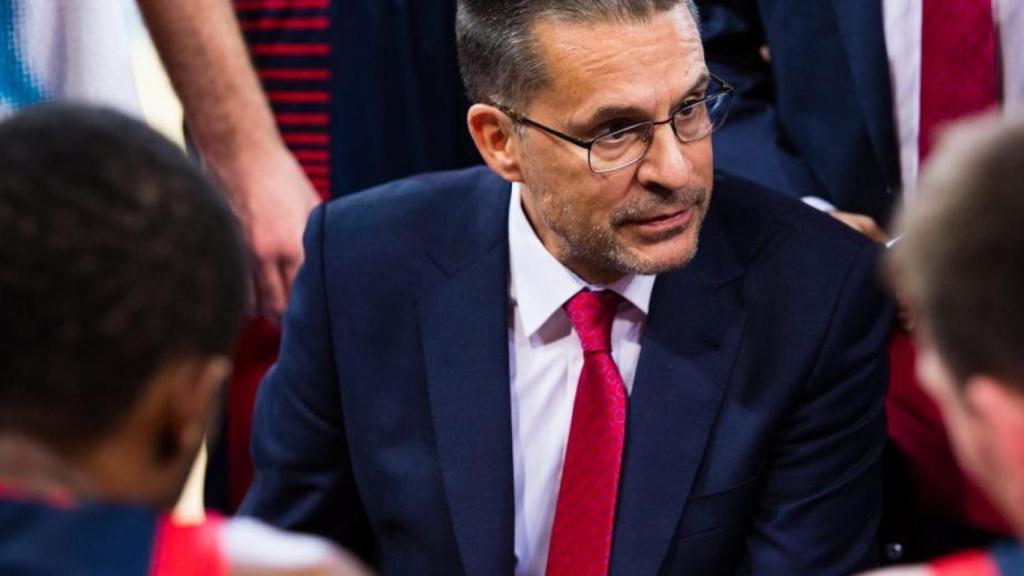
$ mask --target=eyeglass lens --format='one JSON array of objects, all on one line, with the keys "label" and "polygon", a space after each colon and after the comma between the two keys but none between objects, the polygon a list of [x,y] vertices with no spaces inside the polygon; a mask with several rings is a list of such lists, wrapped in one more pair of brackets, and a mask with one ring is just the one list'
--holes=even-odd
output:
[{"label": "eyeglass lens", "polygon": [[[623,168],[640,160],[646,153],[653,139],[654,122],[644,122],[606,135],[594,141],[591,147],[589,156],[590,166],[595,173],[608,172]],[[681,109],[674,114],[671,120],[672,127],[678,139],[682,142],[692,142],[708,136],[724,122],[728,107],[729,94],[724,91],[694,106]]]}]

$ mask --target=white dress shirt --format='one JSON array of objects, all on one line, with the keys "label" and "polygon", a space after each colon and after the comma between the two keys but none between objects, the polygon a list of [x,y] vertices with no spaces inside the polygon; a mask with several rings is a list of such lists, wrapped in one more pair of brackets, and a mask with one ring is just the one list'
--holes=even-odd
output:
[{"label": "white dress shirt", "polygon": [[[921,84],[922,0],[882,0],[885,39],[893,96],[893,113],[900,159],[903,197],[907,202],[913,200],[919,173],[919,131]],[[1024,0],[991,0],[993,4],[993,16],[1001,41],[1002,75],[1004,112],[1024,108]],[[804,201],[818,209],[829,211],[836,208],[824,199],[805,196]]]},{"label": "white dress shirt", "polygon": [[632,387],[640,352],[640,345],[655,277],[630,275],[607,287],[590,285],[564,266],[545,248],[528,221],[521,204],[521,184],[513,184],[509,212],[510,281],[509,338],[515,514],[516,575],[542,575],[545,571],[553,521],[576,390],[583,363],[582,347],[562,305],[583,288],[614,290],[624,298],[612,326],[612,354],[629,393]]}]

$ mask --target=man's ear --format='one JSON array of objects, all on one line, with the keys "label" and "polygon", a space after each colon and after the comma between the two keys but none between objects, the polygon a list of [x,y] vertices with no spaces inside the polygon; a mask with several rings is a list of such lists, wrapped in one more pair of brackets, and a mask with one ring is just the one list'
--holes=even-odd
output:
[{"label": "man's ear", "polygon": [[998,449],[1001,457],[1024,466],[1024,390],[1019,383],[1009,382],[1003,379],[985,375],[977,375],[969,377],[964,385],[964,395],[969,408],[995,436],[999,444]]},{"label": "man's ear", "polygon": [[485,104],[473,104],[467,115],[467,122],[471,137],[485,162],[493,171],[506,180],[513,182],[523,182],[521,154],[521,138],[516,134],[511,120],[496,107]]},{"label": "man's ear", "polygon": [[969,406],[984,428],[992,455],[1001,461],[1001,468],[1007,476],[1004,480],[1004,491],[1018,504],[1024,504],[1024,484],[1017,479],[1024,478],[1024,391],[1019,382],[1010,382],[1004,379],[986,375],[979,375],[970,377],[965,384],[964,395]]},{"label": "man's ear", "polygon": [[216,421],[220,405],[222,387],[231,370],[231,361],[222,355],[207,358],[190,360],[177,375],[171,389],[175,391],[168,404],[171,408],[177,431],[177,443],[180,450],[190,453],[198,449],[211,424]]},{"label": "man's ear", "polygon": [[167,361],[151,378],[146,392],[126,425],[122,440],[130,454],[138,455],[140,466],[145,469],[141,480],[136,479],[135,488],[143,491],[141,499],[149,503],[170,507],[176,502],[201,446],[208,427],[218,409],[223,382],[230,372],[230,362],[225,356],[181,358]]}]

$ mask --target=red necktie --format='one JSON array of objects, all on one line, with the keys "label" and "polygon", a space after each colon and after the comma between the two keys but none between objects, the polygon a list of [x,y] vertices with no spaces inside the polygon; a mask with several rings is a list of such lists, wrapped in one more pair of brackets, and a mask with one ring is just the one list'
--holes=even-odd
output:
[{"label": "red necktie", "polygon": [[624,383],[611,354],[611,327],[621,297],[610,291],[594,292],[583,290],[574,296],[564,307],[580,339],[584,353],[584,361],[575,398],[567,448],[556,508],[546,572],[547,576],[603,576],[608,573],[615,513],[625,434],[627,399]]},{"label": "red necktie", "polygon": [[994,21],[992,0],[923,0],[919,154],[922,161],[927,157],[935,143],[936,130],[947,122],[988,110],[999,103],[1000,82],[997,33]]}]

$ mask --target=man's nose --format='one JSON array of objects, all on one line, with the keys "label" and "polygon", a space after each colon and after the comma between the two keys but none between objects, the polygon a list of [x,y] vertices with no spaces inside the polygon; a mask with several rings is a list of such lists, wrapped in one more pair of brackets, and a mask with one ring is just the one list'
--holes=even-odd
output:
[{"label": "man's nose", "polygon": [[653,140],[645,156],[641,161],[638,170],[638,178],[643,185],[654,185],[670,190],[676,190],[685,186],[689,181],[693,166],[685,151],[686,146],[680,142],[674,133],[670,124],[656,126],[651,136]]}]

